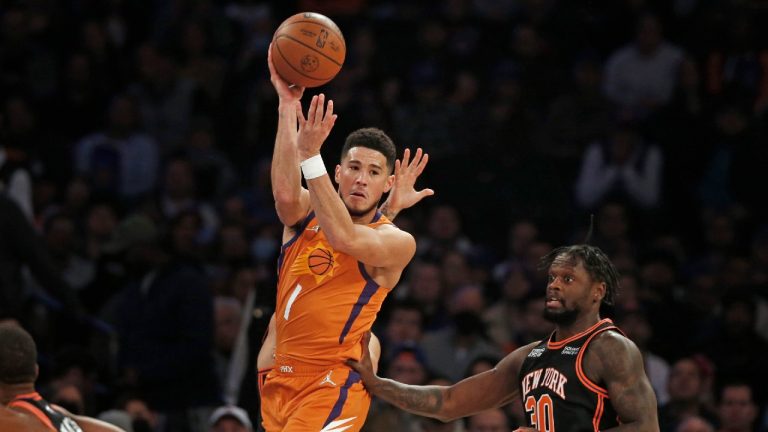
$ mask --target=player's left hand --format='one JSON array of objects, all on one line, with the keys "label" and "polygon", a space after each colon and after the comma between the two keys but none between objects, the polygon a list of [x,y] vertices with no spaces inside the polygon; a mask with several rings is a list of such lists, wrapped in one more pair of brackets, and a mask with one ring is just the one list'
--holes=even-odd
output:
[{"label": "player's left hand", "polygon": [[405,148],[402,161],[396,159],[394,171],[394,183],[387,200],[388,206],[390,210],[399,211],[411,207],[426,197],[434,195],[434,190],[427,188],[418,191],[415,188],[415,182],[425,169],[429,159],[429,155],[423,152],[421,148],[418,147],[412,161],[410,157],[410,149]]},{"label": "player's left hand", "polygon": [[358,361],[351,359],[346,360],[346,364],[354,370],[360,375],[364,385],[367,387],[377,379],[377,377],[374,371],[369,350],[369,343],[371,335],[371,332],[366,332],[361,340],[362,354],[361,359]]},{"label": "player's left hand", "polygon": [[325,95],[321,93],[320,95],[313,96],[305,119],[300,106],[301,105],[297,105],[297,115],[299,122],[298,138],[297,136],[299,156],[303,160],[316,155],[320,153],[320,149],[322,145],[327,138],[337,119],[337,115],[333,113],[333,100],[328,100],[326,108]]}]

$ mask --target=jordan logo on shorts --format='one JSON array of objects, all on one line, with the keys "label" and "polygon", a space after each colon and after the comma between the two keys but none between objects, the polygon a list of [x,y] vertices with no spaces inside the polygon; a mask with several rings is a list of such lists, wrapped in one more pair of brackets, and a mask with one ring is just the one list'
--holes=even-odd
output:
[{"label": "jordan logo on shorts", "polygon": [[333,372],[333,370],[332,370],[328,372],[328,373],[325,377],[320,383],[319,385],[322,385],[326,383],[330,384],[335,387],[337,384],[331,380],[331,376]]}]

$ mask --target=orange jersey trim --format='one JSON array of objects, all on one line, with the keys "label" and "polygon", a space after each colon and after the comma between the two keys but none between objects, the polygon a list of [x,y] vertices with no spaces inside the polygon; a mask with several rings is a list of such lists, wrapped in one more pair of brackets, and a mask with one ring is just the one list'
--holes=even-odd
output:
[{"label": "orange jersey trim", "polygon": [[590,342],[598,335],[608,330],[615,330],[621,332],[617,327],[613,326],[601,329],[590,336],[583,345],[576,359],[576,370],[577,376],[582,384],[593,392],[605,398],[609,398],[607,389],[604,388],[598,385],[588,378],[583,369],[583,357]]},{"label": "orange jersey trim", "polygon": [[598,395],[598,399],[593,420],[593,427],[595,432],[599,432],[599,427],[601,419],[604,409],[604,401],[605,397],[601,395]]},{"label": "orange jersey trim", "polygon": [[592,331],[604,323],[613,323],[610,319],[606,318],[601,320],[592,326],[585,330],[564,340],[555,342],[551,341],[551,336],[546,346],[550,349],[557,349],[561,348],[568,343],[580,338]]},{"label": "orange jersey trim", "polygon": [[[34,405],[26,401],[22,400],[15,400],[8,404],[9,407],[18,408],[28,412],[36,417],[40,421],[48,428],[53,431],[57,431],[56,430],[50,419],[45,415]],[[40,398],[39,394],[37,397]]]}]

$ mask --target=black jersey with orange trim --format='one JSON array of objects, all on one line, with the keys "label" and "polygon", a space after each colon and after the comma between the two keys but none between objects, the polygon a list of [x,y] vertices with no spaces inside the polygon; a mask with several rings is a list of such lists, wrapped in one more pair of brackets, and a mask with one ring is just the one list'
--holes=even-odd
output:
[{"label": "black jersey with orange trim", "polygon": [[17,410],[23,410],[31,414],[47,427],[49,430],[57,432],[83,432],[74,420],[53,409],[49,403],[45,400],[36,392],[19,395],[6,405]]},{"label": "black jersey with orange trim", "polygon": [[583,371],[583,356],[594,337],[605,331],[620,331],[610,319],[603,319],[585,331],[561,341],[553,341],[554,333],[531,350],[522,365],[519,377],[522,400],[526,414],[527,425],[541,431],[555,432],[557,428],[561,431],[597,431],[617,426],[619,422],[618,417],[610,402],[607,390],[601,383],[593,383]]}]

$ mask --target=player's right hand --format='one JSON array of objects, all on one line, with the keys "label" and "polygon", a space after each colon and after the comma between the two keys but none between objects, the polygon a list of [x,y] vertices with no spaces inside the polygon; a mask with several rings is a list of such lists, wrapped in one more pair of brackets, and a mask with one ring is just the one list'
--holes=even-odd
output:
[{"label": "player's right hand", "polygon": [[296,86],[292,86],[277,73],[272,60],[272,44],[270,43],[268,50],[268,66],[270,73],[270,80],[277,92],[278,96],[282,102],[292,103],[300,100],[305,89],[304,87]]}]

